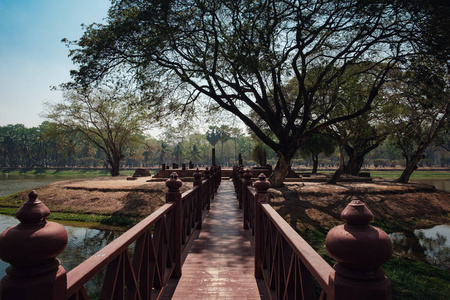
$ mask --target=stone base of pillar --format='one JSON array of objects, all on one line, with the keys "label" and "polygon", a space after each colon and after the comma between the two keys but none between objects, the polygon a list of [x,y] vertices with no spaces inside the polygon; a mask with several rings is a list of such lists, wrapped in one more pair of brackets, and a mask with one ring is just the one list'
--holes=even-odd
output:
[{"label": "stone base of pillar", "polygon": [[[9,275],[3,277],[0,283],[0,294],[2,300],[50,300],[61,300],[66,299],[67,289],[67,281],[66,270],[61,265],[56,269],[44,274],[40,273],[32,276],[33,270],[29,270],[28,276],[13,277]],[[23,274],[27,272],[24,267]]]},{"label": "stone base of pillar", "polygon": [[330,290],[335,292],[330,293],[336,297],[331,300],[358,300],[362,299],[369,300],[387,300],[392,298],[391,284],[386,276],[372,280],[357,280],[345,277],[336,273],[332,273],[329,280],[330,286]]}]

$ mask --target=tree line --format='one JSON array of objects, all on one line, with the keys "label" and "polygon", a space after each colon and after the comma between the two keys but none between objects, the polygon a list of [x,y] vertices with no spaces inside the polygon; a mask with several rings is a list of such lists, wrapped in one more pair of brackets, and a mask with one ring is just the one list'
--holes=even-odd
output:
[{"label": "tree line", "polygon": [[[216,163],[225,166],[237,165],[238,155],[241,153],[245,166],[262,165],[261,151],[266,151],[266,164],[275,165],[277,161],[277,154],[252,136],[244,133],[242,129],[223,125],[220,126],[210,126],[205,133],[199,133],[184,132],[172,127],[168,127],[157,137],[140,133],[134,133],[133,142],[121,151],[125,154],[119,163],[120,167],[135,167],[160,168],[163,163],[170,165],[174,163],[179,165],[191,162],[196,166],[211,165],[211,148],[216,148]],[[27,128],[21,124],[8,125],[0,127],[0,167],[66,167],[107,168],[108,164],[106,155],[100,147],[86,139],[84,135],[77,132],[69,132],[59,128],[56,124],[46,121],[37,127]],[[339,166],[340,158],[336,140],[332,140],[332,135],[323,135],[318,138],[309,140],[298,152],[292,161],[292,168],[306,167],[311,169],[313,174],[320,168],[335,169]],[[394,141],[391,137],[385,141],[366,155],[362,167],[373,167],[377,168],[390,167],[404,168],[406,164],[400,148],[396,146]],[[425,151],[421,166],[434,167],[450,167],[450,134],[441,134],[438,140]],[[349,156],[346,152],[345,162],[349,160]]]},{"label": "tree line", "polygon": [[[239,129],[226,126],[217,127],[212,126],[206,133],[199,133],[185,132],[181,134],[176,128],[166,128],[158,137],[154,137],[141,131],[134,132],[129,136],[130,140],[119,150],[123,154],[117,164],[121,167],[137,167],[160,168],[163,163],[170,165],[174,163],[179,165],[191,162],[197,166],[211,165],[211,148],[216,147],[216,163],[223,165],[230,165],[237,164],[237,157],[240,152],[245,161],[251,161],[251,152],[255,143],[250,136],[245,134]],[[27,128],[21,124],[8,125],[0,127],[0,167],[86,167],[107,168],[112,174],[112,167],[109,163],[105,149],[87,139],[85,134],[72,130],[68,130],[53,123],[46,121],[37,127]],[[210,141],[211,137],[220,135],[219,143]]]}]

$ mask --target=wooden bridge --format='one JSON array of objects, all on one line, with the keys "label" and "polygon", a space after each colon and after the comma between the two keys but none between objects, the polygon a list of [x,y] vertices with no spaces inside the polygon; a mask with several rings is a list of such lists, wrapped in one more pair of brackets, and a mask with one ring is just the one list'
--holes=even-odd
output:
[{"label": "wooden bridge", "polygon": [[55,257],[64,250],[68,235],[60,224],[44,221],[50,212],[34,193],[30,193],[30,200],[19,209],[17,216],[21,223],[4,231],[0,236],[0,258],[11,264],[0,283],[0,299],[91,299],[84,286],[97,274],[105,270],[101,294],[96,296],[102,299],[355,299],[391,299],[390,282],[385,276],[381,266],[391,255],[392,247],[389,237],[382,231],[368,225],[373,216],[363,203],[350,203],[342,214],[346,224],[332,229],[327,236],[326,246],[331,256],[338,262],[333,268],[320,257],[270,206],[269,183],[262,173],[256,180],[250,172],[234,167],[233,181],[221,181],[221,167],[213,167],[203,174],[195,172],[193,188],[182,194],[178,191],[182,184],[174,172],[166,182],[167,189],[166,204],[104,248],[68,273],[63,268]]}]

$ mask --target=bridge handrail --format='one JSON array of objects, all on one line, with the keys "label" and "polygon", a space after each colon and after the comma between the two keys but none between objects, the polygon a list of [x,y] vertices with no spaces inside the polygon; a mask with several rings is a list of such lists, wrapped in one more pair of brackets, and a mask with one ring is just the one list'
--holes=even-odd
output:
[{"label": "bridge handrail", "polygon": [[332,267],[295,231],[272,207],[269,203],[261,203],[262,210],[276,228],[278,234],[280,234],[295,254],[307,268],[310,273],[326,293],[329,289],[329,277],[334,271]]},{"label": "bridge handrail", "polygon": [[[272,290],[273,298],[277,299],[284,298],[284,294],[288,294],[288,282],[282,282],[284,277],[279,274],[270,273],[273,266],[273,261],[278,260],[280,253],[274,250],[274,248],[280,249],[284,254],[290,249],[301,262],[299,267],[302,271],[294,275],[294,281],[302,281],[302,286],[299,291],[302,295],[293,298],[308,299],[313,299],[313,293],[312,276],[322,288],[322,297],[324,300],[330,289],[329,280],[330,275],[334,272],[333,268],[296,232],[272,207],[269,203],[260,202],[261,211],[255,207],[257,192],[250,182],[251,177],[249,172],[242,172],[242,170],[237,173],[241,178],[237,180],[239,186],[237,187],[239,203],[242,203],[244,211],[244,229],[249,229],[256,241],[255,232],[257,224],[256,215],[260,211],[259,217],[262,217],[259,227],[261,235],[261,242],[254,241],[255,248],[257,243],[262,247],[259,250],[261,263],[255,265],[255,276],[264,280],[269,291]],[[266,238],[276,235],[277,246],[270,244],[275,242]],[[296,267],[291,264],[296,260],[290,259],[289,266],[283,266],[293,270]],[[270,228],[275,229],[275,232],[268,232]],[[296,296],[295,288],[292,292]],[[280,237],[286,242],[281,242]],[[277,280],[270,278],[275,276]],[[255,259],[258,259],[256,252]],[[302,267],[305,266],[307,270]]]},{"label": "bridge handrail", "polygon": [[[128,251],[128,247],[135,242],[146,233],[153,233],[152,227],[169,213],[174,207],[174,202],[165,204],[153,213],[106,246],[76,267],[67,273],[67,297],[69,298],[79,291],[84,289],[84,286],[90,279],[107,266],[120,255]],[[82,290],[81,293],[85,294]]]},{"label": "bridge handrail", "polygon": [[233,178],[239,206],[243,206],[244,223],[243,227],[250,230],[252,236],[255,256],[255,278],[264,279],[265,284],[273,299],[316,299],[312,277],[322,288],[320,299],[345,300],[368,299],[391,299],[391,285],[380,265],[389,259],[392,253],[392,244],[388,235],[378,228],[368,225],[374,216],[367,207],[360,201],[356,200],[348,204],[341,215],[346,224],[334,227],[328,232],[325,245],[330,256],[338,262],[332,267],[270,206],[270,195],[268,191],[270,184],[262,172],[254,183],[251,181],[252,173],[236,166],[233,170]]},{"label": "bridge handrail", "polygon": [[[92,256],[67,273],[55,257],[64,250],[67,243],[67,234],[64,227],[54,222],[47,222],[46,218],[51,212],[38,198],[35,192],[30,193],[30,199],[19,209],[18,213],[21,224],[9,228],[0,234],[1,248],[24,249],[10,255],[11,251],[0,251],[3,260],[11,263],[6,276],[1,279],[0,290],[0,298],[7,300],[12,299],[54,300],[75,299],[89,299],[85,286],[95,275],[106,268],[100,299],[152,299],[159,296],[170,278],[180,278],[182,271],[182,252],[195,230],[201,228],[204,212],[208,207],[220,182],[220,167],[213,166],[205,172],[204,181],[198,168],[194,174],[194,186],[189,190],[181,194],[179,189],[183,184],[176,173],[172,173],[171,178],[166,181],[167,188],[166,203],[150,215]],[[134,242],[134,249],[132,259],[129,252]],[[38,238],[30,239],[29,230]],[[37,252],[30,248],[30,242],[37,248]],[[30,229],[26,231],[22,230],[23,226]]]}]

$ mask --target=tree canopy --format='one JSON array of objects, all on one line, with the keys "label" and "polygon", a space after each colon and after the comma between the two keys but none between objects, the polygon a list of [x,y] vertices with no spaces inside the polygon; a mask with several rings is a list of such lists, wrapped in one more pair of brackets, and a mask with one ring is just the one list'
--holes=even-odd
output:
[{"label": "tree canopy", "polygon": [[448,67],[440,64],[432,58],[423,56],[413,61],[410,68],[404,72],[392,74],[398,79],[391,84],[392,93],[390,100],[396,103],[396,109],[393,113],[391,133],[406,162],[406,166],[398,181],[404,183],[408,182],[413,171],[417,168],[417,164],[424,158],[424,152],[433,142],[437,137],[439,133],[449,126],[450,106],[450,75]]},{"label": "tree canopy", "polygon": [[124,157],[124,151],[140,139],[138,135],[144,129],[147,124],[149,118],[145,110],[139,109],[136,106],[139,102],[136,96],[128,92],[117,89],[110,90],[106,89],[88,91],[66,90],[64,95],[66,101],[54,104],[47,103],[48,112],[46,117],[61,127],[65,133],[70,132],[77,132],[82,134],[85,138],[98,147],[105,153],[107,159],[108,169],[113,177],[119,175],[119,163]]},{"label": "tree canopy", "polygon": [[[102,79],[105,75],[124,69],[131,74],[142,89],[158,86],[178,91],[170,103],[185,110],[194,103],[208,99],[217,107],[236,115],[253,131],[260,140],[274,150],[280,158],[272,178],[273,186],[280,186],[285,177],[291,160],[303,142],[314,134],[333,124],[356,117],[369,110],[389,71],[410,55],[414,54],[420,36],[423,13],[416,13],[400,1],[342,0],[319,1],[315,0],[298,1],[284,0],[249,1],[245,0],[175,0],[129,1],[114,0],[106,24],[93,24],[86,27],[82,38],[74,42],[75,48],[71,50],[72,59],[80,67],[72,73],[76,83],[85,85]],[[334,93],[321,93],[322,88],[333,82],[337,85],[343,84],[342,73],[347,77],[366,75],[368,93],[361,103],[349,111],[331,114],[339,105],[340,98]],[[293,97],[287,98],[283,88],[294,78],[299,89]],[[261,125],[250,114],[256,114]],[[262,127],[271,130],[268,135]]]}]

